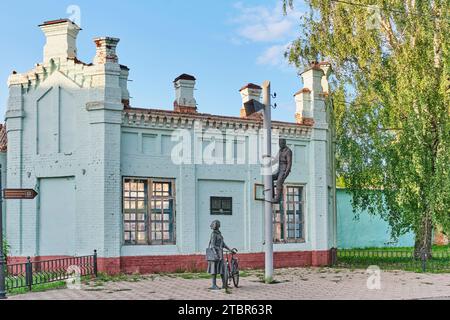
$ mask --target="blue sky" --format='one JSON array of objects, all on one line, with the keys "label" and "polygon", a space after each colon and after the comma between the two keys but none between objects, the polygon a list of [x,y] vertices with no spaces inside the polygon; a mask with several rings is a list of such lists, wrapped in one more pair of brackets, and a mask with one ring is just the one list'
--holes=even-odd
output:
[{"label": "blue sky", "polygon": [[6,82],[11,71],[26,72],[42,60],[42,51],[45,39],[37,25],[48,20],[74,17],[66,10],[75,4],[80,10],[80,24],[83,29],[78,38],[78,56],[81,61],[91,62],[95,54],[95,48],[92,39],[98,36],[111,36],[120,38],[118,53],[120,62],[131,68],[129,88],[133,107],[172,109],[174,98],[173,79],[182,73],[189,73],[197,77],[197,90],[195,94],[200,112],[228,115],[239,115],[241,100],[238,90],[248,82],[260,84],[266,79],[271,80],[273,89],[277,94],[278,109],[272,115],[277,120],[294,121],[295,105],[293,95],[302,86],[298,71],[284,61],[283,50],[300,33],[299,18],[305,7],[301,2],[286,16],[282,15],[281,0],[255,0],[229,1],[195,0],[189,1],[175,0],[127,1],[42,0],[38,1],[0,1],[0,34],[3,45],[0,54],[0,112],[4,114],[7,101],[8,90]]}]

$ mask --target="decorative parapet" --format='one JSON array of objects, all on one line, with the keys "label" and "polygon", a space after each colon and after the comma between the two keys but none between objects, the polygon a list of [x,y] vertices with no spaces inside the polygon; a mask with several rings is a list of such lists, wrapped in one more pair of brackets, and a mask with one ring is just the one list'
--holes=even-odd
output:
[{"label": "decorative parapet", "polygon": [[[167,110],[147,109],[128,108],[123,111],[122,121],[122,125],[126,127],[145,128],[187,129],[194,129],[196,123],[200,122],[205,129],[212,128],[222,130],[258,130],[263,129],[263,122],[253,119],[244,119],[237,117],[233,117],[204,114],[182,114]],[[307,122],[300,124],[273,121],[273,129],[279,131],[280,135],[289,137],[289,136],[306,138],[310,137],[312,130],[312,125],[308,125]]]},{"label": "decorative parapet", "polygon": [[92,64],[87,64],[82,62],[75,58],[68,58],[64,61],[59,59],[51,60],[47,63],[40,64],[36,64],[34,68],[27,72],[20,74],[14,71],[10,76],[8,80],[8,86],[10,87],[14,85],[22,85],[27,92],[31,90],[39,87],[41,83],[42,83],[55,72],[59,72],[74,82],[81,88],[92,88],[92,74],[95,68]]}]

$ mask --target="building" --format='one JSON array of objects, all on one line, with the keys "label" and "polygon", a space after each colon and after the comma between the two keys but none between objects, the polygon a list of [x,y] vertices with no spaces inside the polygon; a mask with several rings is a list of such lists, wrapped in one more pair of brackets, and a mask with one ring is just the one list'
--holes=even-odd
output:
[{"label": "building", "polygon": [[[262,267],[264,263],[264,203],[259,200],[263,180],[255,149],[258,144],[262,120],[256,116],[248,118],[236,108],[237,117],[204,114],[198,111],[194,95],[195,77],[183,74],[174,81],[176,99],[173,110],[138,109],[131,105],[127,84],[129,69],[120,63],[115,51],[120,39],[105,37],[94,39],[97,50],[92,63],[86,64],[77,59],[76,37],[81,29],[69,20],[48,21],[40,26],[47,38],[42,62],[25,74],[14,73],[8,78],[9,98],[6,115],[7,150],[2,159],[6,164],[6,183],[8,188],[34,188],[40,195],[33,201],[8,200],[6,204],[6,231],[11,250],[11,261],[23,261],[28,255],[35,259],[90,254],[97,248],[99,256],[99,269],[110,273],[127,272],[158,272],[205,268],[204,252],[209,242],[210,223],[217,218],[222,222],[222,231],[229,246],[237,247],[242,267]],[[297,110],[292,123],[274,122],[273,126],[288,143],[294,153],[293,171],[286,182],[284,204],[275,206],[275,267],[329,265],[332,248],[336,247],[335,185],[330,105],[327,101],[330,65],[317,62],[302,74],[305,87],[295,95]],[[240,90],[244,102],[261,97],[261,87],[250,83]]]}]

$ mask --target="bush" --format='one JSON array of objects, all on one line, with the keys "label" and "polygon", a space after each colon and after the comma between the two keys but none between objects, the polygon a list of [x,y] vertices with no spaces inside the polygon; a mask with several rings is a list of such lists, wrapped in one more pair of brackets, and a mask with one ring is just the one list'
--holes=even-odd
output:
[{"label": "bush", "polygon": [[9,247],[7,240],[5,238],[3,241],[3,251],[5,258],[7,258],[9,254],[10,245]]}]

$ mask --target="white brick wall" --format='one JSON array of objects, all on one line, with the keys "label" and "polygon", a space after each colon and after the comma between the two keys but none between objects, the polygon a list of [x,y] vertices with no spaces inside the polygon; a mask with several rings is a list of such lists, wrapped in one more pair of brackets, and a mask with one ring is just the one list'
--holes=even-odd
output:
[{"label": "white brick wall", "polygon": [[[209,225],[203,219],[215,220],[205,212],[199,212],[199,200],[206,201],[200,193],[198,181],[228,181],[242,186],[242,203],[236,215],[242,215],[241,222],[224,228],[242,236],[239,245],[247,252],[259,252],[263,250],[263,203],[254,200],[254,184],[262,182],[259,165],[250,164],[236,165],[174,165],[169,157],[162,154],[162,135],[170,135],[175,126],[154,124],[139,125],[131,120],[123,120],[123,110],[122,99],[128,98],[124,71],[116,61],[97,59],[98,64],[90,66],[63,59],[55,62],[45,62],[26,74],[14,74],[9,78],[10,94],[6,118],[8,135],[7,172],[7,186],[11,188],[39,188],[39,179],[54,177],[74,177],[76,188],[76,255],[90,254],[96,248],[102,257],[117,257],[121,255],[145,255],[202,253],[207,243],[203,243],[204,235],[210,233],[209,227],[200,229],[200,225]],[[333,178],[330,168],[330,133],[324,98],[320,96],[322,78],[316,70],[305,84],[311,84],[311,100],[308,106],[316,122],[311,134],[287,133],[288,144],[294,149],[298,146],[308,154],[296,162],[287,183],[305,184],[307,197],[306,210],[306,243],[276,246],[277,251],[304,250],[327,250],[335,241],[334,228],[330,225],[335,213],[330,211],[328,203],[328,189]],[[122,247],[122,180],[123,176],[172,178],[176,179],[177,197],[177,246],[156,246]],[[70,93],[75,110],[76,126],[73,139],[74,151],[70,153],[58,153],[56,147],[44,154],[37,154],[37,109],[39,99],[52,88],[60,88]],[[33,201],[8,200],[6,226],[8,239],[14,256],[40,255],[39,240],[39,197]],[[157,144],[153,154],[144,154],[141,144],[133,155],[121,150],[122,131],[138,133],[142,145],[142,134],[155,135]],[[61,109],[61,104],[68,103],[67,98],[61,97],[51,100],[56,111]],[[50,113],[45,115],[50,123],[60,125],[56,114]],[[61,140],[60,130],[55,130],[55,143]],[[216,193],[233,191],[220,188],[219,182]],[[38,74],[30,79],[29,74]],[[232,244],[234,239],[226,239]]]}]

